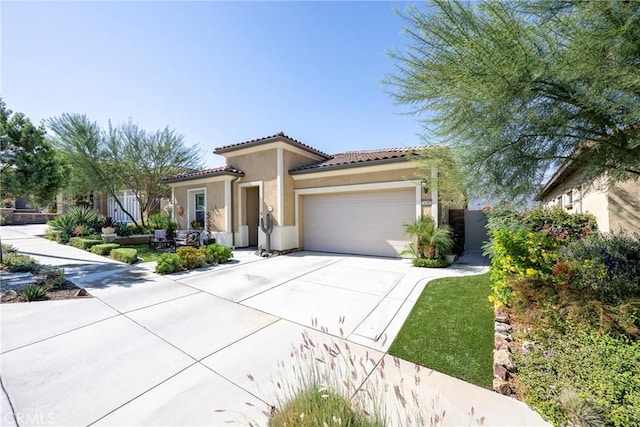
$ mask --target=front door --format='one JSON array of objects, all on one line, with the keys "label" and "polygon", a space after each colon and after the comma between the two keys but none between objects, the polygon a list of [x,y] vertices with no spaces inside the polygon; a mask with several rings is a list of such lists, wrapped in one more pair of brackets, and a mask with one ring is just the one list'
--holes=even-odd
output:
[{"label": "front door", "polygon": [[249,246],[258,246],[259,211],[259,187],[248,187],[246,190],[246,196],[247,200],[246,207],[246,215],[248,230],[248,242]]}]

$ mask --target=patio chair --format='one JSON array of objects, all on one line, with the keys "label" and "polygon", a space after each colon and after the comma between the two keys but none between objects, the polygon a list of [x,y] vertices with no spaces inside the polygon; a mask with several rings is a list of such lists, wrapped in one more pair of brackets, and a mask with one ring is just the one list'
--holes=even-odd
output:
[{"label": "patio chair", "polygon": [[167,238],[167,231],[163,229],[161,230],[154,230],[154,235],[150,238],[149,243],[149,247],[154,249],[159,246],[163,249],[171,247],[174,245],[174,241]]},{"label": "patio chair", "polygon": [[185,246],[200,247],[200,232],[192,230],[182,230],[177,233],[175,240],[175,246],[177,247],[181,246]]}]

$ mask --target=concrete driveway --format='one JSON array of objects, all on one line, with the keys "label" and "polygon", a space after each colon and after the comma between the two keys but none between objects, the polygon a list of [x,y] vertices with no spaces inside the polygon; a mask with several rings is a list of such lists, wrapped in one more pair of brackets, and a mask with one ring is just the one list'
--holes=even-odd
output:
[{"label": "concrete driveway", "polygon": [[[267,259],[258,258],[249,251],[235,251],[233,263],[207,270],[163,276],[152,274],[150,265],[128,266],[32,236],[35,228],[1,227],[2,239],[50,264],[65,265],[70,279],[96,297],[91,299],[0,305],[2,332],[0,374],[3,390],[0,408],[3,425],[266,425],[271,406],[276,405],[298,381],[301,370],[311,360],[360,397],[365,406],[384,405],[392,425],[414,424],[421,414],[445,413],[444,425],[545,425],[541,418],[521,402],[389,356],[385,353],[426,283],[432,278],[485,272],[484,259],[478,254],[470,254],[453,268],[428,270],[411,268],[409,261],[305,252]],[[407,409],[400,401],[410,401]],[[374,398],[365,397],[368,389]],[[408,412],[414,422],[405,418]]]}]

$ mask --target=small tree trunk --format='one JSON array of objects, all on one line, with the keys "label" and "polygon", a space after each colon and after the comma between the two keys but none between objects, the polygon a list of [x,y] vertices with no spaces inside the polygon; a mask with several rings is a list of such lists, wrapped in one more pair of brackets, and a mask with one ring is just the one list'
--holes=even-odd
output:
[{"label": "small tree trunk", "polygon": [[426,247],[425,254],[428,259],[435,259],[436,257],[436,251],[435,246],[431,245],[429,245]]}]

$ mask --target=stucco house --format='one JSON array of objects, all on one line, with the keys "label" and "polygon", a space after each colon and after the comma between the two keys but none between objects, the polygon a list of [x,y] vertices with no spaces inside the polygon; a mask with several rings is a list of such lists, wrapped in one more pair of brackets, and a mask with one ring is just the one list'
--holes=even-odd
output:
[{"label": "stucco house", "polygon": [[640,232],[640,182],[636,180],[630,180],[617,183],[611,186],[607,185],[605,177],[595,180],[586,180],[582,169],[570,160],[557,169],[536,198],[547,206],[557,205],[569,212],[593,214],[596,218],[599,230],[603,232],[618,232],[622,230],[631,233]]},{"label": "stucco house", "polygon": [[[281,133],[217,148],[213,152],[226,158],[226,166],[164,178],[171,189],[173,217],[181,228],[189,228],[193,220],[201,220],[220,243],[236,247],[246,247],[265,244],[266,236],[260,229],[260,219],[271,213],[274,223],[270,248],[281,251],[298,248],[320,251],[396,257],[408,241],[402,226],[424,214],[432,217],[438,222],[446,221],[447,210],[439,207],[437,190],[427,177],[434,177],[437,172],[421,170],[411,158],[420,149],[410,148],[347,152],[330,155]],[[205,224],[208,211],[211,224]]]}]

